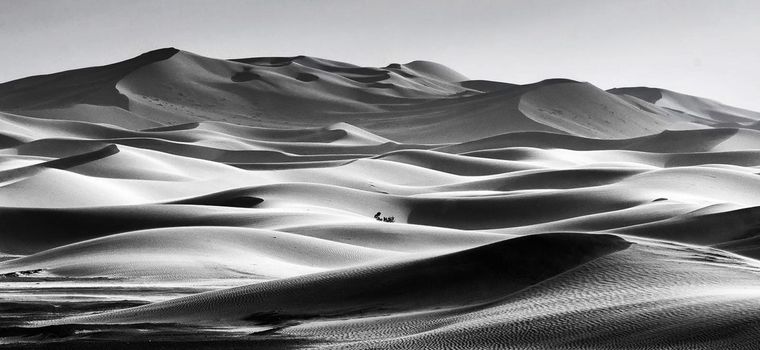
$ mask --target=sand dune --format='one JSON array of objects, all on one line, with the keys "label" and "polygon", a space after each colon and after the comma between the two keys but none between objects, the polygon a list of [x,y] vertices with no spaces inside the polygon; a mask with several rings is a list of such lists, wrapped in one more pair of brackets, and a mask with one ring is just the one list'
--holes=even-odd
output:
[{"label": "sand dune", "polygon": [[[262,278],[284,277],[338,267],[349,266],[386,257],[394,254],[372,249],[277,231],[209,226],[205,227],[186,226],[173,228],[133,231],[80,242],[52,249],[26,257],[3,262],[2,271],[32,270],[43,268],[54,274],[78,277],[112,276],[117,277],[178,279],[237,277],[241,275]],[[102,264],[102,260],[108,260],[109,264]],[[213,240],[213,246],[208,245]]]},{"label": "sand dune", "polygon": [[75,346],[91,341],[109,343],[131,339],[142,344],[179,336],[192,345],[250,345],[261,341],[296,347],[352,348],[669,349],[757,348],[760,277],[758,225],[760,151],[759,114],[704,99],[655,88],[598,89],[589,83],[556,78],[525,85],[469,79],[446,66],[424,60],[370,68],[309,56],[215,59],[176,49],[161,49],[115,64],[0,83],[0,300],[0,343],[55,342]]},{"label": "sand dune", "polygon": [[539,347],[564,349],[587,348],[609,348],[627,344],[634,348],[652,347],[706,349],[717,347],[748,349],[755,343],[757,299],[757,261],[750,261],[713,250],[641,242],[621,251],[604,256],[558,276],[519,291],[498,302],[480,307],[377,317],[355,320],[335,320],[311,322],[285,329],[283,333],[300,336],[313,336],[340,344],[340,348],[405,348],[423,345],[433,348],[530,348]]},{"label": "sand dune", "polygon": [[[419,61],[380,68],[368,68],[311,57],[243,59],[229,61],[217,60],[174,49],[162,49],[113,65],[29,78],[2,84],[0,91],[0,108],[19,114],[49,119],[63,119],[114,124],[131,129],[154,128],[162,125],[206,121],[220,121],[260,127],[318,127],[341,122],[352,124],[397,141],[436,142],[464,141],[515,131],[551,131],[591,137],[610,138],[639,136],[665,130],[676,123],[716,124],[700,115],[656,113],[585,83],[554,79],[507,89],[477,87],[478,82],[468,83],[465,77],[435,63]],[[460,130],[467,125],[467,133]]]},{"label": "sand dune", "polygon": [[632,96],[665,108],[682,112],[719,123],[740,123],[744,124],[756,122],[760,119],[760,113],[730,106],[725,105],[713,100],[687,95],[664,89],[640,87],[632,87],[630,88],[621,88],[608,90],[610,92],[619,95],[623,95]]},{"label": "sand dune", "polygon": [[490,302],[501,299],[514,292],[609,253],[626,248],[628,243],[616,236],[567,234],[548,234],[513,239],[448,254],[402,262],[339,270],[207,293],[112,313],[61,321],[69,323],[96,322],[118,323],[207,321],[225,319],[249,319],[255,322],[266,322],[270,318],[309,318],[330,315],[336,316],[355,313],[394,312],[447,307],[459,307]]}]

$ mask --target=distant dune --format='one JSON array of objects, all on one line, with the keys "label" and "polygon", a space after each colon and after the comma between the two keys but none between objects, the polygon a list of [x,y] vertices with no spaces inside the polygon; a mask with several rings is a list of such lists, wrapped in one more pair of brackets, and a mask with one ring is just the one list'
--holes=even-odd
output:
[{"label": "distant dune", "polygon": [[26,78],[0,85],[0,346],[34,342],[86,347],[125,341],[136,346],[185,345],[199,347],[271,345],[309,348],[572,349],[756,349],[760,336],[760,183],[760,113],[658,88],[624,87],[604,91],[588,83],[555,78],[525,85],[470,79],[443,65],[423,60],[370,68],[308,56],[214,59],[167,47],[115,64]]}]

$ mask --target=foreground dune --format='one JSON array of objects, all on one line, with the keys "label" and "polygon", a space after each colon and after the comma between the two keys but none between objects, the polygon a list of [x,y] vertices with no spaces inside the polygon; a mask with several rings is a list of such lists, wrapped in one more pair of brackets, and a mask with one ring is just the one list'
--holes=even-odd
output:
[{"label": "foreground dune", "polygon": [[355,348],[757,349],[760,291],[760,240],[758,233],[760,145],[759,114],[700,98],[654,88],[622,88],[604,91],[588,83],[555,79],[524,85],[470,80],[443,65],[422,61],[371,68],[306,56],[218,60],[174,49],[162,49],[116,64],[0,83],[0,311],[0,345],[44,342],[82,347],[128,342],[137,346],[211,347],[244,346]]},{"label": "foreground dune", "polygon": [[713,250],[670,244],[640,242],[624,250],[609,254],[489,304],[452,310],[442,310],[375,317],[358,320],[336,320],[312,322],[285,329],[288,334],[314,336],[340,343],[342,348],[405,348],[422,346],[432,348],[553,348],[566,349],[589,348],[615,348],[623,344],[630,348],[673,348],[696,349],[725,348],[751,349],[756,343],[757,301],[759,290],[757,280],[758,264],[754,261]]},{"label": "foreground dune", "polygon": [[105,314],[57,321],[67,323],[103,323],[180,322],[196,321],[207,322],[229,319],[237,320],[248,319],[258,323],[257,317],[268,318],[293,319],[343,315],[355,313],[369,314],[377,312],[405,312],[423,309],[466,306],[491,302],[588,261],[626,247],[628,243],[615,236],[594,236],[574,234],[546,234],[512,239],[447,254],[396,263],[378,264],[350,269],[338,269],[327,272],[205,293],[131,309]]}]

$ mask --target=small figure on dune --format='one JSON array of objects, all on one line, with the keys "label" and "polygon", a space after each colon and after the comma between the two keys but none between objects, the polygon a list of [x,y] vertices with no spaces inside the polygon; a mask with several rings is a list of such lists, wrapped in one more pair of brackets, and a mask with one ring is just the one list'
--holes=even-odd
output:
[{"label": "small figure on dune", "polygon": [[386,222],[395,222],[395,217],[392,216],[388,217],[381,217],[381,212],[377,212],[374,216],[375,219],[379,221]]}]

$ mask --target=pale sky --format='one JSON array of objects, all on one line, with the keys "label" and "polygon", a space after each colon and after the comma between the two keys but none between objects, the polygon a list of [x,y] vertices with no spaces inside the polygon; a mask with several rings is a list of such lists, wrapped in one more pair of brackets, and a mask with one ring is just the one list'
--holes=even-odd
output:
[{"label": "pale sky", "polygon": [[445,1],[372,1],[350,0],[343,1],[133,0],[116,1],[100,0],[0,0],[0,81],[120,61],[150,50],[170,46],[215,58],[309,55],[369,66],[422,59],[440,62],[474,79],[486,79],[525,84],[556,76],[589,82],[605,89],[624,86],[652,86],[715,99],[724,103],[760,111],[760,0],[669,0]]}]

